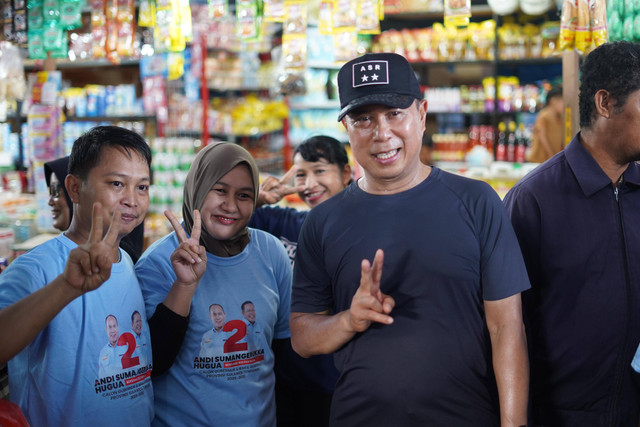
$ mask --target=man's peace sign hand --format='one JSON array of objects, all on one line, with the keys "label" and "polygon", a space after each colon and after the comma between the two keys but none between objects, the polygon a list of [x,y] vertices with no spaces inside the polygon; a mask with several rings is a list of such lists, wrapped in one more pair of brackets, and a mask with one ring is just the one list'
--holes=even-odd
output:
[{"label": "man's peace sign hand", "polygon": [[257,202],[257,206],[261,206],[265,204],[275,204],[287,195],[304,191],[305,187],[303,186],[296,186],[292,187],[288,185],[291,179],[295,174],[297,170],[297,166],[294,165],[285,173],[281,179],[279,179],[273,176],[267,176],[260,185]]},{"label": "man's peace sign hand", "polygon": [[200,245],[201,225],[201,218],[199,210],[194,210],[194,221],[191,236],[187,237],[186,233],[182,226],[171,212],[167,210],[164,213],[170,222],[176,233],[177,238],[179,242],[179,246],[175,249],[170,258],[176,276],[176,280],[175,284],[179,286],[192,287],[197,286],[206,269],[206,251],[204,247]]},{"label": "man's peace sign hand", "polygon": [[92,225],[87,242],[72,250],[69,255],[63,274],[64,280],[72,287],[82,294],[98,288],[110,277],[114,249],[118,247],[118,237],[121,225],[121,212],[116,209],[112,215],[110,227],[103,238],[103,216],[101,203],[97,202],[93,204],[92,215]]},{"label": "man's peace sign hand", "polygon": [[349,317],[351,328],[356,332],[362,332],[368,329],[372,322],[377,322],[385,324],[389,324],[393,323],[393,318],[389,315],[396,304],[392,297],[381,293],[380,286],[384,256],[383,250],[377,249],[372,266],[368,260],[364,259],[361,264],[361,276],[360,285],[353,298],[349,312]]}]

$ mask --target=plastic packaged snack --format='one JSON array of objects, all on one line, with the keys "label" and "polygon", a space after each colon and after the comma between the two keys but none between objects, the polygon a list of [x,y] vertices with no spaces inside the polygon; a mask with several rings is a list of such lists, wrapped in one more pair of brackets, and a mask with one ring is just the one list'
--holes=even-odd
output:
[{"label": "plastic packaged snack", "polygon": [[471,14],[471,0],[444,0],[444,22],[445,26],[464,27],[468,25]]},{"label": "plastic packaged snack", "polygon": [[559,42],[559,50],[569,50],[574,48],[576,35],[576,27],[578,23],[578,0],[564,0],[562,8]]}]

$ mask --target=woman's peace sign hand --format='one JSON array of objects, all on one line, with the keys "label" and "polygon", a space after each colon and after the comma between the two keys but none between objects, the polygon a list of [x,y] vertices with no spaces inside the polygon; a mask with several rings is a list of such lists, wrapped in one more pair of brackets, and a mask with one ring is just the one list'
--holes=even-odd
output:
[{"label": "woman's peace sign hand", "polygon": [[177,236],[179,246],[175,249],[170,258],[175,273],[177,278],[175,284],[179,286],[193,287],[197,286],[206,269],[206,249],[199,243],[201,232],[201,218],[199,210],[194,210],[194,221],[191,236],[187,237],[186,233],[182,226],[171,212],[167,210],[164,213],[170,222]]}]

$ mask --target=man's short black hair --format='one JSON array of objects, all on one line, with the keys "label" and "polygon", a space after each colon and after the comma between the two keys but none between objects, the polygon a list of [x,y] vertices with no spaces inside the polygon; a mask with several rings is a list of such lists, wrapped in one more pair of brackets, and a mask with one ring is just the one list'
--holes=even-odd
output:
[{"label": "man's short black hair", "polygon": [[248,300],[244,302],[241,305],[241,311],[244,312],[244,309],[247,304],[248,304],[254,305],[254,306],[255,309],[255,305],[253,303],[252,301]]},{"label": "man's short black hair", "polygon": [[294,151],[294,155],[299,153],[304,160],[310,162],[316,162],[324,158],[328,163],[337,165],[341,171],[348,162],[348,156],[342,143],[336,139],[328,136],[318,135],[309,138],[300,143]]},{"label": "man's short black hair", "polygon": [[104,148],[109,147],[118,148],[130,156],[132,151],[137,153],[144,158],[150,168],[152,156],[150,148],[145,139],[136,132],[117,126],[98,126],[91,129],[82,135],[74,142],[70,156],[68,173],[79,177],[80,179],[85,180],[90,172],[98,163]]},{"label": "man's short black hair", "polygon": [[600,90],[606,90],[614,100],[616,109],[622,108],[625,104],[629,95],[640,88],[640,45],[626,41],[618,41],[601,45],[588,54],[581,66],[581,84],[579,96],[580,127],[589,128],[592,124],[595,117],[595,94]]}]

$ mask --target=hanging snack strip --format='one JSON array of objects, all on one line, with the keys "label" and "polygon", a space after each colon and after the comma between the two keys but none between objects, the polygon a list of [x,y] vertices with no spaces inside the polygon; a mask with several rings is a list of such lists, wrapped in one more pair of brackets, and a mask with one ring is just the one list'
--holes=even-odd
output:
[{"label": "hanging snack strip", "polygon": [[596,47],[608,41],[606,6],[605,0],[565,0],[562,9],[559,43],[560,50],[569,50],[574,49],[582,54],[587,53]]}]

